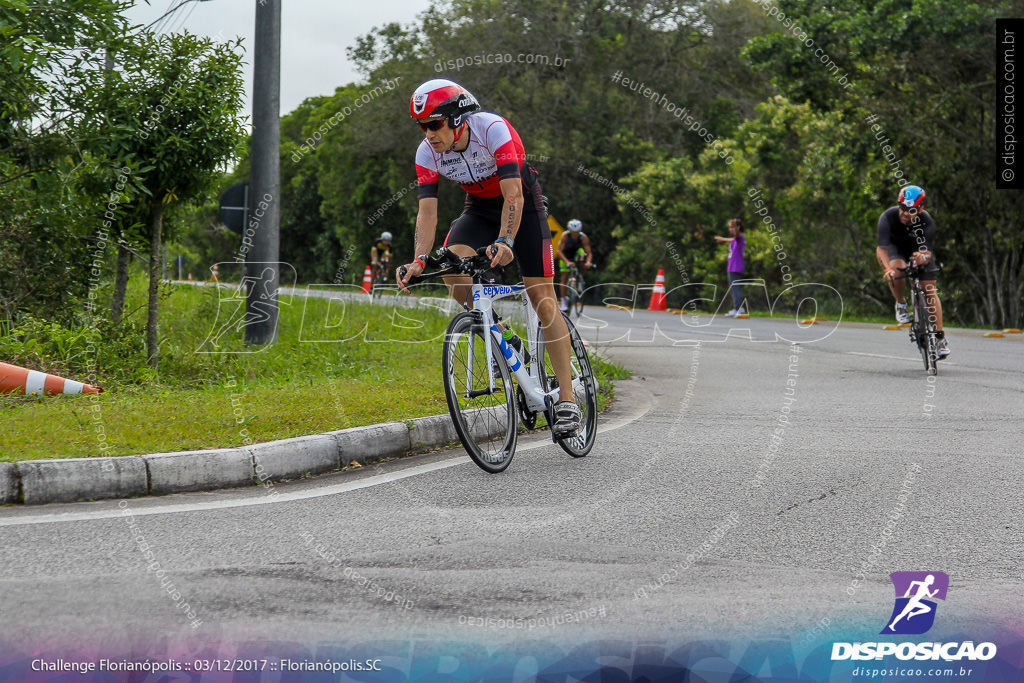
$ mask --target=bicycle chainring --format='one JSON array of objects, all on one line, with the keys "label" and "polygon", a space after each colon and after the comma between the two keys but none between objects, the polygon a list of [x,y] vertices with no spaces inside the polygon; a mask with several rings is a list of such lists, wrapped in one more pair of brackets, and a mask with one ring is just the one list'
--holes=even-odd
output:
[{"label": "bicycle chainring", "polygon": [[521,387],[517,386],[517,397],[521,421],[527,430],[532,430],[536,427],[537,417],[537,413],[532,412],[527,406],[525,395]]}]

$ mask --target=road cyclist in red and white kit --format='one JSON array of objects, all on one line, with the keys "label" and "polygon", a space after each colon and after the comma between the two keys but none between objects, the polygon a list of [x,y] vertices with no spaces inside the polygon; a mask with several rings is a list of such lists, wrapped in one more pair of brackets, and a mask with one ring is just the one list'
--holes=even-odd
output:
[{"label": "road cyclist in red and white kit", "polygon": [[[553,435],[560,438],[574,435],[581,429],[581,411],[575,401],[572,386],[568,329],[559,309],[553,283],[554,272],[553,251],[536,171],[526,161],[523,143],[513,126],[498,114],[482,111],[476,98],[465,87],[446,79],[430,79],[415,89],[410,102],[410,113],[425,135],[416,152],[419,208],[416,220],[415,253],[420,254],[399,277],[399,284],[406,290],[410,279],[423,273],[425,258],[433,248],[438,221],[438,186],[440,176],[459,183],[467,194],[464,212],[452,223],[443,245],[459,257],[473,256],[479,248],[491,245],[492,267],[506,266],[516,258],[531,302],[541,323],[545,342],[559,386],[559,399],[554,408]],[[468,306],[472,283],[467,276],[446,276],[453,299]]]}]

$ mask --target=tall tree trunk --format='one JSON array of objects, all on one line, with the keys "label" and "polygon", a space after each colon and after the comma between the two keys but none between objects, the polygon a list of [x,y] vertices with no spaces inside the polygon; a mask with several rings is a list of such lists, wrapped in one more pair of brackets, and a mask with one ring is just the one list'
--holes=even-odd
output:
[{"label": "tall tree trunk", "polygon": [[151,206],[150,220],[151,236],[149,271],[148,309],[147,330],[147,347],[148,363],[151,368],[156,369],[158,360],[157,318],[158,312],[158,298],[160,275],[160,257],[162,233],[163,207],[160,199],[153,199]]},{"label": "tall tree trunk", "polygon": [[131,260],[131,253],[124,242],[120,241],[118,244],[118,255],[116,271],[115,284],[111,309],[111,320],[115,325],[119,323],[123,310],[129,274],[129,267]]}]

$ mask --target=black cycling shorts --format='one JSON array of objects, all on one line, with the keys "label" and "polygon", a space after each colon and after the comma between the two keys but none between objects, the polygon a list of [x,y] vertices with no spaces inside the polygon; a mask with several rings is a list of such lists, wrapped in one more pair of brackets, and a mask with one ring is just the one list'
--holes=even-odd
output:
[{"label": "black cycling shorts", "polygon": [[[889,260],[900,259],[909,265],[912,254],[903,254],[896,245],[890,245],[887,247]],[[939,270],[930,262],[928,266],[919,276],[919,280],[924,281],[936,281]],[[935,257],[933,252],[932,256],[933,262]]]},{"label": "black cycling shorts", "polygon": [[[528,196],[519,228],[514,238],[513,252],[522,277],[554,277],[554,260],[550,233],[545,214],[536,210]],[[476,249],[493,243],[499,235],[503,199],[483,200],[469,195],[463,214],[453,222],[444,243],[445,247],[453,245],[466,245]]]}]

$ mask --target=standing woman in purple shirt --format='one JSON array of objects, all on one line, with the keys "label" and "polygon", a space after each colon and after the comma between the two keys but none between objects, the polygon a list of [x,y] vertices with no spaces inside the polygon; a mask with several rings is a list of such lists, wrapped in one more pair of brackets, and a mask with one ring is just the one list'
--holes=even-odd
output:
[{"label": "standing woman in purple shirt", "polygon": [[730,292],[733,302],[733,309],[727,313],[726,318],[747,313],[742,304],[743,300],[739,287],[735,285],[735,281],[742,279],[745,269],[744,255],[745,241],[743,221],[740,217],[729,220],[728,226],[730,237],[714,236],[717,243],[730,243],[727,273]]}]

